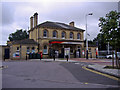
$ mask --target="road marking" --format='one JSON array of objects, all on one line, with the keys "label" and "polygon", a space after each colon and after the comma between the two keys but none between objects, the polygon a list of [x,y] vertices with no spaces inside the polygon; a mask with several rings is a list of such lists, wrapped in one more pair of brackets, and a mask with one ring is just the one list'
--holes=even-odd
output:
[{"label": "road marking", "polygon": [[89,69],[84,66],[82,68],[86,70],[90,71],[97,74],[107,77],[114,80],[120,81],[120,79],[116,77],[106,74],[93,70]]}]

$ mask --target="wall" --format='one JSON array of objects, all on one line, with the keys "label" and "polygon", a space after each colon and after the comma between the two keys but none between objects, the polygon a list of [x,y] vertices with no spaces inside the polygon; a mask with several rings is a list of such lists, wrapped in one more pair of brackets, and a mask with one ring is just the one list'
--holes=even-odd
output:
[{"label": "wall", "polygon": [[10,52],[10,58],[14,60],[17,59],[24,59],[22,60],[26,59],[27,46],[28,47],[30,47],[30,52],[32,52],[32,47],[35,47],[35,53],[39,52],[38,51],[37,48],[39,47],[37,45],[31,44],[27,45],[29,44],[25,45],[21,45],[21,48],[22,49],[18,49],[20,50],[18,51],[20,55],[20,57],[13,57],[13,54],[17,52],[17,47],[19,47],[20,48],[20,47],[19,43],[18,45],[14,45],[10,46],[10,50],[11,54]]},{"label": "wall", "polygon": [[[40,46],[40,52],[43,52],[44,45],[47,45],[48,50],[46,51],[49,52],[49,41],[52,40],[65,40],[80,41],[84,41],[83,31],[68,30],[60,29],[56,29],[46,28],[42,28],[38,27],[40,28],[35,29],[32,31],[30,31],[30,37],[28,38],[33,39],[38,42],[39,42]],[[43,37],[43,31],[46,29],[48,32],[48,37]],[[54,30],[57,31],[57,38],[53,38],[53,32]],[[66,38],[64,39],[62,39],[62,34],[63,30],[66,34]],[[70,32],[73,32],[73,39],[70,39]],[[81,37],[80,39],[77,39],[77,33],[80,33]],[[80,45],[81,47],[81,51],[84,49],[83,45],[84,47],[84,42]],[[48,56],[48,54],[43,54],[43,55],[46,59]],[[78,46],[79,45],[75,45],[76,49]]]}]

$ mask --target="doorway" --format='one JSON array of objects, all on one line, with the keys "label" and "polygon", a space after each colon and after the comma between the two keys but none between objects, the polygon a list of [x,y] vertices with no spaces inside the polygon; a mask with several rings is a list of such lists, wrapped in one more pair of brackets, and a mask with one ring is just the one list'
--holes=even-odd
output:
[{"label": "doorway", "polygon": [[64,48],[64,58],[66,58],[67,54],[70,59],[70,48]]}]

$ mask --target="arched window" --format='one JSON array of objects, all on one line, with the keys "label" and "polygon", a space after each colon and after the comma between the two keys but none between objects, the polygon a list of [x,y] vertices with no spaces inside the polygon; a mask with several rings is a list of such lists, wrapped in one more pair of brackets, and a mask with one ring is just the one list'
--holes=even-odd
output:
[{"label": "arched window", "polygon": [[70,32],[70,39],[73,39],[73,34],[74,33]]},{"label": "arched window", "polygon": [[30,47],[27,47],[27,54],[31,53],[30,52]]},{"label": "arched window", "polygon": [[63,30],[62,35],[62,39],[65,39],[65,32]]},{"label": "arched window", "polygon": [[47,54],[47,45],[44,45],[43,54]]},{"label": "arched window", "polygon": [[53,31],[53,37],[56,38],[57,38],[57,31]]},{"label": "arched window", "polygon": [[46,31],[48,30],[44,30],[43,33],[43,37],[47,37],[48,32]]},{"label": "arched window", "polygon": [[80,33],[77,34],[77,39],[80,39]]}]

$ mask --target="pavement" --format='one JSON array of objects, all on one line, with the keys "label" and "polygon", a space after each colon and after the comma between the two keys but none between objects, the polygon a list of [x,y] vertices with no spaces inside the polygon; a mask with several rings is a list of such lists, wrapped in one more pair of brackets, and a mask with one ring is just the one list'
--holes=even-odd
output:
[{"label": "pavement", "polygon": [[86,62],[92,64],[92,65],[85,66],[87,67],[87,68],[98,71],[102,73],[103,73],[113,76],[120,78],[120,68],[119,70],[117,69],[106,69],[105,67],[108,65],[112,65],[112,60],[110,59],[90,59],[86,60],[85,58],[81,58],[79,59],[72,59],[72,60],[80,62]]},{"label": "pavement", "polygon": [[[67,61],[66,59],[55,59],[56,62],[67,62],[78,63],[82,63],[80,62],[85,63],[89,63],[86,65],[86,69],[87,68],[98,71],[102,73],[103,73],[114,76],[120,78],[120,68],[119,70],[117,69],[105,69],[104,67],[107,65],[112,65],[112,60],[110,59],[94,59],[96,58],[86,60],[85,58],[72,58]],[[47,62],[51,62],[55,60],[51,59],[41,59],[41,61]],[[40,61],[40,59],[30,59],[32,60],[28,60],[31,61]],[[0,66],[1,69],[3,66]],[[22,60],[25,61],[27,60]],[[8,61],[10,61],[9,59]]]}]

